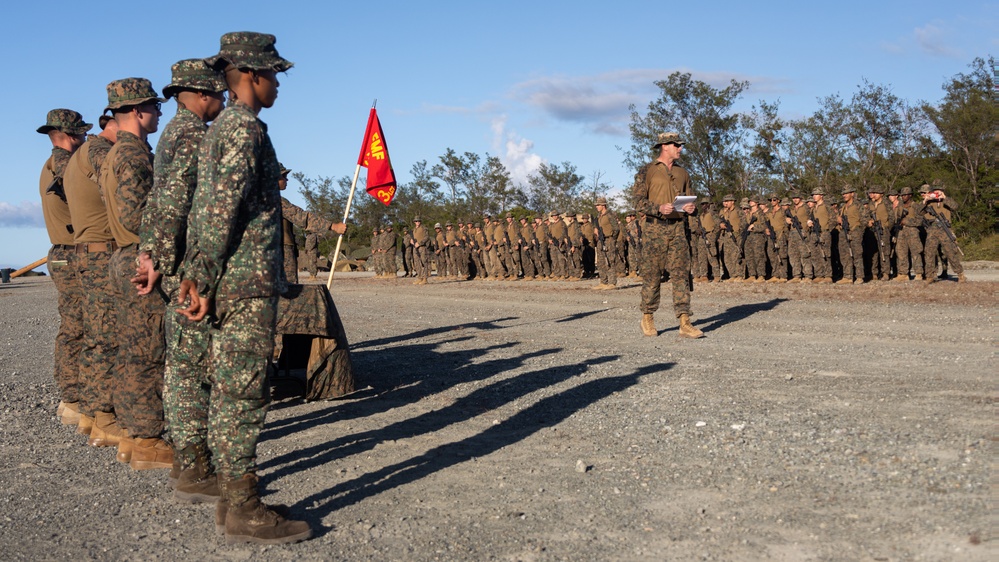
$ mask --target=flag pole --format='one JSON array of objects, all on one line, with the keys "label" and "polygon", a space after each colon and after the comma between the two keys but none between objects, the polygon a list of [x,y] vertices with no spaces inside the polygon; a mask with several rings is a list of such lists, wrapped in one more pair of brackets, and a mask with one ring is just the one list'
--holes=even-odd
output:
[{"label": "flag pole", "polygon": [[[351,186],[345,210],[342,224],[346,224],[350,211],[361,166],[358,162],[352,181]],[[332,282],[344,234],[339,234],[331,263],[330,273],[326,285],[328,291],[331,288]],[[378,99],[374,99],[372,108],[375,108]]]}]

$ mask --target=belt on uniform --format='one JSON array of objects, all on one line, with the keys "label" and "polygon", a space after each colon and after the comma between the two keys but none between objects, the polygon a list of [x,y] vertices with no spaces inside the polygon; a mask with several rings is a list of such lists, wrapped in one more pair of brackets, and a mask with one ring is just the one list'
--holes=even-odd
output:
[{"label": "belt on uniform", "polygon": [[62,250],[71,251],[75,249],[75,245],[54,244],[52,248],[58,250]]},{"label": "belt on uniform", "polygon": [[668,218],[664,219],[648,215],[644,218],[646,222],[652,224],[660,224],[667,225],[679,223],[683,221],[683,219],[672,219]]},{"label": "belt on uniform", "polygon": [[76,253],[80,254],[102,252],[112,252],[120,248],[116,241],[110,241],[108,242],[93,242],[76,244],[75,249]]}]

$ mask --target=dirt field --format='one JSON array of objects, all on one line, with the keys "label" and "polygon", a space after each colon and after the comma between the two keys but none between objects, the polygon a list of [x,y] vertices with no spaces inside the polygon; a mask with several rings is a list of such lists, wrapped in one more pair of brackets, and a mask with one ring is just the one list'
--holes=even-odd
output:
[{"label": "dirt field", "polygon": [[316,530],[309,542],[281,547],[227,546],[213,534],[213,507],[177,505],[170,500],[164,471],[135,472],[115,462],[113,450],[88,448],[83,438],[57,423],[50,357],[57,324],[54,288],[48,278],[18,279],[0,289],[0,558],[7,560],[636,560],[997,560],[993,473],[996,431],[996,315],[999,293],[994,270],[974,270],[969,283],[839,286],[748,284],[698,286],[694,294],[694,322],[708,337],[681,341],[669,307],[657,314],[658,338],[641,336],[636,279],[616,291],[591,291],[596,282],[443,282],[427,285],[338,274],[332,293],[348,330],[361,390],[344,401],[310,403],[289,399],[274,404],[258,451],[267,502],[286,504]]}]

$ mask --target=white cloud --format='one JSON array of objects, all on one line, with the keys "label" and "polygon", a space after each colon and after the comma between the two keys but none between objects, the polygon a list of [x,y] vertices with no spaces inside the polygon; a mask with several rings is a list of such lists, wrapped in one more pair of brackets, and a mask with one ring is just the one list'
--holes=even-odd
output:
[{"label": "white cloud", "polygon": [[920,49],[928,55],[955,58],[961,57],[961,53],[958,49],[951,47],[947,38],[948,33],[944,29],[933,23],[929,23],[924,26],[914,29],[913,34],[916,42]]},{"label": "white cloud", "polygon": [[40,203],[36,202],[29,202],[25,201],[19,205],[15,205],[5,202],[0,202],[0,227],[45,227],[44,220]]},{"label": "white cloud", "polygon": [[557,120],[583,124],[593,132],[616,136],[629,136],[630,107],[633,103],[640,112],[653,99],[660,94],[654,82],[665,79],[674,72],[689,72],[695,80],[700,80],[716,88],[724,88],[733,80],[750,82],[752,91],[756,93],[783,93],[789,91],[787,79],[764,77],[753,77],[726,72],[700,72],[682,68],[670,69],[625,69],[587,76],[551,76],[535,78],[515,85],[510,93],[513,98],[540,109]]},{"label": "white cloud", "polygon": [[507,120],[505,114],[492,119],[491,126],[493,134],[493,149],[499,156],[501,161],[510,173],[512,181],[516,184],[526,184],[527,177],[535,172],[545,161],[542,157],[532,151],[534,142],[519,136],[515,132],[506,130]]}]

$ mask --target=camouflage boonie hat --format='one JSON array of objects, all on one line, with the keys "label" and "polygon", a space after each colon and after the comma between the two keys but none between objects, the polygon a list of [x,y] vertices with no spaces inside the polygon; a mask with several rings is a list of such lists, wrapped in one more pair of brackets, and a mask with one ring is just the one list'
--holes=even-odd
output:
[{"label": "camouflage boonie hat", "polygon": [[912,195],[913,193],[912,188],[907,186],[902,188],[899,194],[902,195]]},{"label": "camouflage boonie hat", "polygon": [[845,195],[849,193],[855,193],[856,189],[850,186],[845,186],[847,187],[842,188],[841,195]]},{"label": "camouflage boonie hat", "polygon": [[820,195],[824,196],[826,194],[825,193],[824,189],[820,187],[817,187],[812,190],[811,194],[814,195]]},{"label": "camouflage boonie hat", "polygon": [[744,199],[740,203],[740,208],[743,209],[747,209],[751,207],[749,203],[749,201]]},{"label": "camouflage boonie hat", "polygon": [[732,194],[727,194],[723,197],[722,201],[732,201],[734,202],[736,200],[734,195]]},{"label": "camouflage boonie hat", "polygon": [[73,110],[65,109],[53,109],[47,113],[46,124],[37,129],[37,133],[46,134],[54,129],[70,135],[76,135],[83,134],[90,130],[94,125],[84,122],[81,114]]},{"label": "camouflage boonie hat", "polygon": [[286,168],[283,164],[279,162],[279,173],[283,176],[290,174],[292,170],[288,168]]},{"label": "camouflage boonie hat", "polygon": [[683,146],[685,143],[677,132],[667,132],[658,134],[657,140],[652,147],[654,149],[665,144],[675,144]]},{"label": "camouflage boonie hat", "polygon": [[893,188],[886,191],[886,195],[891,196],[898,196],[899,194],[899,190]]},{"label": "camouflage boonie hat", "polygon": [[481,223],[476,222],[475,224],[474,222],[473,228],[481,229],[482,228]]},{"label": "camouflage boonie hat", "polygon": [[788,196],[792,199],[797,198],[799,199],[803,198],[801,194],[798,192],[793,192]]},{"label": "camouflage boonie hat", "polygon": [[506,219],[507,218],[513,218],[513,213],[509,211],[505,214]]},{"label": "camouflage boonie hat", "polygon": [[552,210],[549,214],[550,217],[555,217],[560,216],[560,213],[557,211]]},{"label": "camouflage boonie hat", "polygon": [[785,197],[780,201],[780,205],[783,206],[788,206],[792,205],[792,201],[789,198]]},{"label": "camouflage boonie hat", "polygon": [[119,108],[140,105],[150,102],[163,102],[167,100],[159,97],[148,79],[132,77],[114,81],[107,85],[108,105],[104,108],[105,112]]},{"label": "camouflage boonie hat", "polygon": [[883,187],[875,185],[868,188],[867,191],[869,193],[876,193],[883,194],[885,193],[885,189]]},{"label": "camouflage boonie hat", "polygon": [[226,91],[228,87],[223,74],[210,66],[202,59],[187,59],[176,62],[171,68],[171,83],[162,89],[164,98],[169,99],[181,90],[193,90],[218,93]]},{"label": "camouflage boonie hat", "polygon": [[607,206],[607,199],[604,197],[597,197],[594,203],[594,206],[601,206],[599,205]]},{"label": "camouflage boonie hat", "polygon": [[712,203],[710,197],[705,196],[700,198],[699,203],[699,204],[703,205]]},{"label": "camouflage boonie hat", "polygon": [[435,229],[439,229],[442,228],[441,223],[437,222],[434,226]]},{"label": "camouflage boonie hat", "polygon": [[241,69],[262,70],[273,70],[277,72],[284,72],[293,67],[294,63],[288,61],[280,56],[275,47],[276,39],[274,35],[254,32],[231,32],[220,36],[220,50],[218,54],[204,59],[207,64],[215,68],[224,68],[221,63],[225,62]]},{"label": "camouflage boonie hat", "polygon": [[452,227],[454,226],[452,222],[449,221],[445,223],[445,227]]},{"label": "camouflage boonie hat", "polygon": [[413,218],[413,222],[422,222],[421,218],[420,216],[416,216]]},{"label": "camouflage boonie hat", "polygon": [[589,218],[588,215],[584,215],[583,213],[577,213],[576,215],[576,219],[579,221],[581,221]]},{"label": "camouflage boonie hat", "polygon": [[925,194],[929,192],[930,188],[929,184],[924,184],[920,185],[919,191],[921,194]]}]

